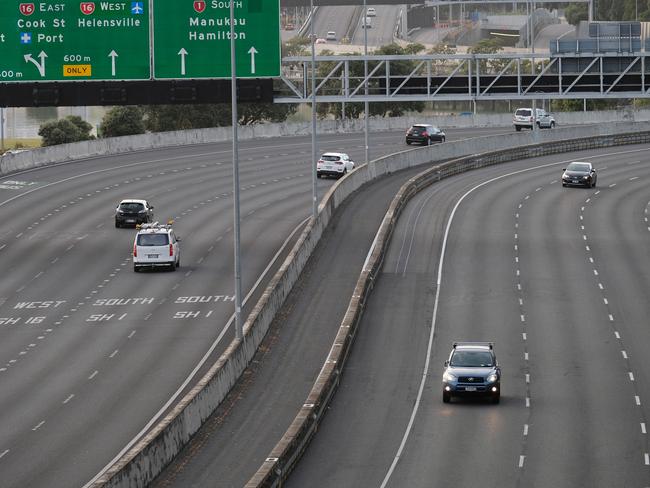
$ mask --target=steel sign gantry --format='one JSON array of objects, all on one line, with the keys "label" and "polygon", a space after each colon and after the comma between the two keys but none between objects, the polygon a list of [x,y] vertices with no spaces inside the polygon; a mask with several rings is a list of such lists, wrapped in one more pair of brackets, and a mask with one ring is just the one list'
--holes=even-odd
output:
[{"label": "steel sign gantry", "polygon": [[[318,56],[315,61],[328,66],[329,70],[321,71],[315,85],[320,102],[341,103],[415,101],[467,101],[533,99],[594,99],[617,98],[650,98],[650,65],[647,52],[643,52],[558,54],[553,56],[541,53],[514,54],[510,53],[453,55],[371,55],[366,58],[370,68],[367,77],[350,75],[362,71],[363,56],[352,55],[340,56]],[[305,68],[308,56],[283,58],[282,86],[273,99],[277,103],[299,103],[307,101],[311,96],[309,73]],[[407,62],[410,72],[403,74],[393,66],[403,66]],[[366,80],[370,88],[367,96],[364,88]],[[537,68],[531,75],[532,59]]]}]

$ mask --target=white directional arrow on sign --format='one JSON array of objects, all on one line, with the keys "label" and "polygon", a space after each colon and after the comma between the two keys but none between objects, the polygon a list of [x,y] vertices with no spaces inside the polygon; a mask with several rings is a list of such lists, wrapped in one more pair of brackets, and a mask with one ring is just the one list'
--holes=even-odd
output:
[{"label": "white directional arrow on sign", "polygon": [[114,76],[116,75],[116,57],[120,56],[113,49],[109,54],[108,56],[112,58],[111,61],[111,75]]},{"label": "white directional arrow on sign", "polygon": [[38,56],[41,61],[40,63],[33,58],[31,54],[24,55],[25,62],[32,62],[37,68],[41,77],[45,77],[45,59],[47,56],[45,52],[41,51]]},{"label": "white directional arrow on sign", "polygon": [[188,53],[185,49],[186,48],[181,48],[181,49],[178,53],[181,57],[181,75],[185,75],[186,73],[185,62],[185,58]]},{"label": "white directional arrow on sign", "polygon": [[254,47],[251,47],[248,51],[248,52],[251,56],[251,72],[253,75],[256,71],[255,62],[255,54],[259,53],[258,52]]}]

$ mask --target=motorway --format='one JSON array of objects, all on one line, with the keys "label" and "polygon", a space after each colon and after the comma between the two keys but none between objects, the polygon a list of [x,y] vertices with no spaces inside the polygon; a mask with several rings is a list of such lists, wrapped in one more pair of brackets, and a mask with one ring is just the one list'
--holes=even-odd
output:
[{"label": "motorway", "polygon": [[[145,431],[192,383],[192,373],[203,360],[209,365],[232,338],[228,324],[233,311],[232,244],[232,184],[229,142],[108,156],[21,172],[0,180],[0,258],[4,271],[0,287],[0,409],[0,477],[3,487],[81,487]],[[311,206],[310,136],[242,142],[240,149],[242,202],[242,283],[246,295],[289,237],[309,215]],[[134,231],[113,227],[113,210],[120,199],[127,197],[147,198],[154,205],[157,220],[175,219],[174,228],[182,238],[182,266],[177,272],[132,273],[131,253]],[[363,134],[319,137],[320,148],[346,151],[360,163],[363,156]],[[404,147],[402,132],[370,136],[372,158]],[[448,139],[500,132],[507,128],[450,132]],[[320,196],[334,180],[318,180]],[[271,269],[260,286],[267,282]]]},{"label": "motorway", "polygon": [[[647,433],[650,410],[650,327],[650,270],[648,252],[650,238],[649,145],[616,147],[518,161],[469,172],[440,182],[421,192],[406,208],[393,235],[383,269],[372,294],[339,389],[318,432],[286,485],[290,487],[508,487],[601,488],[650,486],[650,451]],[[503,373],[500,405],[475,400],[442,402],[441,375],[453,341],[493,341]],[[562,168],[571,160],[591,160],[599,173],[597,189],[563,188],[559,180]]]},{"label": "motorway", "polygon": [[[328,44],[338,44],[346,34],[351,18],[358,16],[359,20],[351,28],[350,44],[357,45],[364,45],[364,30],[361,26],[363,9],[359,6],[355,7],[338,6],[334,7],[323,6],[318,9],[314,26],[315,36],[325,39],[327,31],[336,31],[337,41],[328,41]],[[376,16],[371,18],[371,26],[368,30],[368,46],[379,47],[393,43],[393,35],[400,10],[405,9],[405,5],[381,5],[375,6]]]}]

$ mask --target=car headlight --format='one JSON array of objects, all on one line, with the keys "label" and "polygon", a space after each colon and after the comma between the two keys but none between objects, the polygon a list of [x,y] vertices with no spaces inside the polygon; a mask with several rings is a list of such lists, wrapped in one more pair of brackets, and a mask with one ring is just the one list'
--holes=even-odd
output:
[{"label": "car headlight", "polygon": [[588,174],[587,176],[583,176],[583,180],[584,178],[585,180],[589,178]]},{"label": "car headlight", "polygon": [[456,380],[457,378],[456,376],[448,372],[445,372],[443,375],[443,381],[450,382],[452,382]]},{"label": "car headlight", "polygon": [[489,383],[493,383],[497,381],[498,377],[499,376],[495,373],[491,373],[487,378],[487,382]]}]

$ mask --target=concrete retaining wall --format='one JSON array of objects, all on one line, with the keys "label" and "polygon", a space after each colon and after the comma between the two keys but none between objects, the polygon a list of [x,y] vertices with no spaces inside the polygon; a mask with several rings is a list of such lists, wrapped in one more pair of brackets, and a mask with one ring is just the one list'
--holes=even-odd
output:
[{"label": "concrete retaining wall", "polygon": [[[0,158],[0,176],[45,165],[84,159],[112,154],[118,154],[164,147],[221,142],[231,140],[231,129],[227,127],[156,133],[94,140],[35,149],[14,154],[6,154]],[[476,115],[416,116],[393,118],[372,118],[369,126],[372,132],[404,130],[414,123],[431,122],[444,128],[495,127],[512,127],[512,114],[478,114]],[[559,128],[563,130],[569,125],[600,124],[606,126],[613,123],[650,121],[650,110],[636,111],[627,111],[579,112],[562,113],[554,115]],[[295,123],[262,124],[249,126],[243,126],[238,129],[238,137],[242,140],[286,136],[311,135],[311,122]],[[364,120],[319,120],[317,129],[320,134],[331,133],[364,132]]]},{"label": "concrete retaining wall", "polygon": [[330,352],[312,389],[293,422],[258,471],[247,484],[246,488],[278,487],[286,479],[317,429],[338,386],[340,376],[347,360],[368,297],[382,265],[396,221],[409,200],[422,189],[443,178],[473,169],[515,160],[571,151],[620,145],[650,142],[650,131],[638,133],[598,136],[581,139],[568,139],[551,144],[543,143],[491,152],[460,158],[433,167],[412,178],[403,185],[392,202],[381,224],[370,259],[361,273],[348,308]]},{"label": "concrete retaining wall", "polygon": [[[481,155],[445,164],[433,171],[444,171],[433,179],[476,167],[526,156],[533,153],[543,154],[581,147],[621,143],[613,134],[643,130],[645,134],[650,134],[650,123],[628,124],[578,127],[559,131],[541,131],[477,138],[408,150],[384,157],[360,167],[335,183],[321,201],[318,217],[309,223],[256,305],[244,325],[244,341],[234,340],[219,359],[199,382],[155,428],[91,486],[122,487],[145,487],[173,458],[224,398],[247,366],[266,333],[271,322],[285,300],[338,206],[353,192],[375,178],[401,169],[488,151],[500,151],[492,156]],[[311,430],[317,425],[311,411],[302,411],[292,426],[292,430],[276,448],[278,461],[264,467],[266,473],[259,478],[262,485],[279,479],[272,476],[276,468],[285,474],[291,469],[294,457],[302,451],[304,444],[298,440],[308,440]],[[324,406],[335,389],[341,364],[325,365],[318,381],[319,389],[313,391],[310,397],[315,405]],[[347,353],[352,339],[340,334],[331,352],[339,357]],[[366,273],[360,295],[364,298],[368,292],[370,276],[374,276],[381,254],[373,258],[374,268]],[[363,306],[363,300],[347,311],[345,322],[356,324]],[[588,138],[587,142],[575,141],[579,138]],[[646,142],[640,136],[635,142]]]}]

